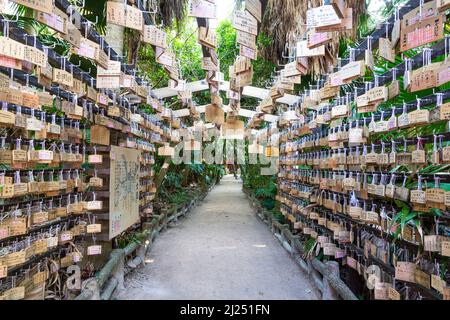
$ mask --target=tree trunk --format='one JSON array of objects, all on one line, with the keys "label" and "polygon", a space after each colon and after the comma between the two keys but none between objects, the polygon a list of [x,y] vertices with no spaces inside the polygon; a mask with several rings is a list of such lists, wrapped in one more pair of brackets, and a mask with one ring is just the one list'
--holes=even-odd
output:
[{"label": "tree trunk", "polygon": [[128,51],[127,53],[128,61],[127,63],[131,65],[135,65],[137,62],[138,54],[141,42],[140,39],[140,32],[135,30],[133,30],[127,34]]},{"label": "tree trunk", "polygon": [[[124,32],[125,28],[122,26],[120,26],[112,24],[107,24],[106,29],[105,39],[107,43],[111,46],[118,55],[123,56],[124,40]],[[123,3],[123,1],[119,0],[111,0],[109,1]]]}]

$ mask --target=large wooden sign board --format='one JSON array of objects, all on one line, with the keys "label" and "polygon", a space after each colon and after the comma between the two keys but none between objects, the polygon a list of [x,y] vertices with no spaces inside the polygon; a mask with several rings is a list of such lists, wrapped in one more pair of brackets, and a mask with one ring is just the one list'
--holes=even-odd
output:
[{"label": "large wooden sign board", "polygon": [[109,226],[109,240],[114,238],[134,224],[139,221],[139,193],[140,151],[121,147],[111,146],[110,157],[111,157],[110,172]]}]

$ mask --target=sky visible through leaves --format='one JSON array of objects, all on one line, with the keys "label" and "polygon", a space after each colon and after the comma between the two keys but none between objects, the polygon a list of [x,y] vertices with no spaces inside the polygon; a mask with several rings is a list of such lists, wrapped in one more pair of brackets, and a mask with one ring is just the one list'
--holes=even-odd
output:
[{"label": "sky visible through leaves", "polygon": [[[218,18],[216,23],[227,19],[231,19],[231,15],[233,10],[235,6],[235,0],[221,0],[217,2],[217,18]],[[385,0],[371,0],[368,9],[369,14],[374,17],[377,22],[382,20],[381,12],[385,5]]]}]

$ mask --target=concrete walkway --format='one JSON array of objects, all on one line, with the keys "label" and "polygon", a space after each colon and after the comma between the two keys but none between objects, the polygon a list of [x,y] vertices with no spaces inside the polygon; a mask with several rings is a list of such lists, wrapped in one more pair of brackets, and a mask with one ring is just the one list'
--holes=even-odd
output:
[{"label": "concrete walkway", "polygon": [[227,175],[219,185],[215,187],[202,204],[193,209],[187,219],[180,220],[177,226],[170,228],[156,239],[146,260],[147,265],[128,277],[125,284],[126,290],[119,294],[118,299],[193,299],[197,300],[210,299],[303,299],[312,300],[317,298],[311,283],[272,234],[264,223],[257,218],[242,190],[242,183]]}]

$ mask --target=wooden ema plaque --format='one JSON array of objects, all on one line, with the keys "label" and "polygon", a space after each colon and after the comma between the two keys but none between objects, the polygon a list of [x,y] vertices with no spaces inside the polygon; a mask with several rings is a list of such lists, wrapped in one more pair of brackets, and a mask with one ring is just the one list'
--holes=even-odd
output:
[{"label": "wooden ema plaque", "polygon": [[53,6],[53,1],[51,0],[10,0],[13,2],[24,6],[38,11],[47,13],[48,14],[52,14]]},{"label": "wooden ema plaque", "polygon": [[13,58],[15,59],[24,60],[25,56],[25,46],[19,42],[3,36],[0,36],[0,55]]},{"label": "wooden ema plaque", "polygon": [[237,43],[238,43],[245,46],[249,48],[256,49],[256,36],[254,35],[243,31],[237,30],[236,33],[236,39]]},{"label": "wooden ema plaque", "polygon": [[385,38],[380,38],[379,41],[379,49],[378,54],[385,59],[391,62],[395,62],[395,52],[394,47],[389,39]]},{"label": "wooden ema plaque", "polygon": [[162,30],[158,28],[153,25],[144,25],[141,38],[143,42],[147,43],[166,49],[167,47],[167,34]]},{"label": "wooden ema plaque", "polygon": [[218,67],[213,61],[211,58],[212,57],[203,57],[202,60],[202,69],[208,71],[219,71]]},{"label": "wooden ema plaque", "polygon": [[221,125],[225,122],[224,111],[224,110],[216,105],[212,104],[207,106],[206,105],[205,114],[205,118],[206,122],[209,122]]},{"label": "wooden ema plaque", "polygon": [[198,31],[198,40],[200,44],[209,48],[215,49],[217,45],[216,33],[213,29],[204,27],[200,27]]},{"label": "wooden ema plaque", "polygon": [[240,47],[240,55],[243,56],[244,56],[252,60],[256,60],[257,58],[257,50],[249,47],[247,47],[241,44]]},{"label": "wooden ema plaque", "polygon": [[217,17],[217,8],[215,3],[210,1],[202,0],[190,0],[188,6],[188,16],[199,18],[214,19],[218,18]]},{"label": "wooden ema plaque", "polygon": [[414,24],[408,26],[402,27],[401,32],[400,50],[401,52],[443,39],[444,35],[443,30],[444,24],[442,15],[438,15],[438,16],[425,19]]},{"label": "wooden ema plaque", "polygon": [[156,47],[155,53],[156,57],[156,62],[161,64],[165,66],[166,67],[175,67],[176,65],[176,58],[174,53],[159,47]]},{"label": "wooden ema plaque", "polygon": [[143,26],[144,24],[143,19],[143,15],[141,10],[135,7],[119,2],[113,2],[107,1],[107,22],[118,25],[137,30],[142,31]]},{"label": "wooden ema plaque", "polygon": [[303,40],[305,41],[301,41],[297,42],[297,57],[307,57],[324,56],[325,54],[325,47],[324,45],[313,47],[315,48],[309,48],[308,45],[308,40]]},{"label": "wooden ema plaque", "polygon": [[81,43],[81,39],[82,37],[81,33],[78,28],[76,28],[73,24],[69,23],[68,26],[67,30],[67,34],[63,35],[63,39],[67,41],[73,46],[77,48],[79,48]]},{"label": "wooden ema plaque", "polygon": [[234,15],[232,24],[235,29],[252,34],[253,35],[257,36],[257,29],[258,23],[256,19],[249,13],[246,11],[241,11],[237,10]]},{"label": "wooden ema plaque", "polygon": [[69,18],[67,14],[59,9],[53,6],[51,13],[48,13],[37,11],[34,12],[35,16],[34,16],[37,21],[46,25],[58,32],[63,34],[67,34],[67,29]]},{"label": "wooden ema plaque", "polygon": [[330,80],[331,78],[330,85],[333,86],[338,86],[347,83],[356,78],[364,75],[365,73],[365,68],[364,61],[356,61],[350,63],[346,65],[340,70],[337,72],[330,75]]},{"label": "wooden ema plaque", "polygon": [[309,49],[312,49],[320,46],[326,44],[332,40],[332,38],[328,32],[321,32],[309,31],[307,35],[307,45]]},{"label": "wooden ema plaque", "polygon": [[0,55],[0,66],[1,66],[18,70],[22,70],[22,60],[16,59],[11,57]]},{"label": "wooden ema plaque", "polygon": [[260,22],[261,22],[262,18],[262,6],[260,0],[246,0],[245,3],[245,8],[254,18]]},{"label": "wooden ema plaque", "polygon": [[307,14],[307,23],[308,27],[313,28],[324,28],[328,27],[328,28],[340,25],[342,21],[337,14],[333,6],[331,5],[326,5],[318,7],[308,9]]}]

